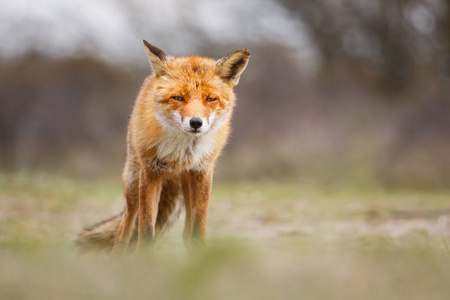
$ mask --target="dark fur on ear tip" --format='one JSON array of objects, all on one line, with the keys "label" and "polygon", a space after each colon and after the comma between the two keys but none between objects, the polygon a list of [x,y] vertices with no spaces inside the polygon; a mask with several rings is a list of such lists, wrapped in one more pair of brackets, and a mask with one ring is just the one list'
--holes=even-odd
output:
[{"label": "dark fur on ear tip", "polygon": [[250,56],[251,53],[249,49],[247,48],[242,49],[237,51],[244,52],[248,55]]},{"label": "dark fur on ear tip", "polygon": [[248,48],[244,48],[244,49],[237,50],[230,54],[229,56],[231,56],[237,53],[239,53],[245,55],[247,57],[251,56],[249,55],[251,54],[249,49]]},{"label": "dark fur on ear tip", "polygon": [[147,47],[148,50],[155,55],[161,60],[163,61],[167,60],[168,55],[161,49],[151,44],[145,40],[143,40],[143,43],[145,47]]}]

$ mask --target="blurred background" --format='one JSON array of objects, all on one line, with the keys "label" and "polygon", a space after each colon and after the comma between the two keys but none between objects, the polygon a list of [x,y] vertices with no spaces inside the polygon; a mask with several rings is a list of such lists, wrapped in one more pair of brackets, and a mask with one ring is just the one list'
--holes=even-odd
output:
[{"label": "blurred background", "polygon": [[[68,0],[0,0],[0,270],[0,299],[141,299],[150,295],[152,299],[331,299],[399,300],[450,299],[450,249],[450,0],[226,0],[220,1]],[[140,86],[151,70],[142,45],[142,38],[176,56],[197,54],[218,59],[238,49],[249,48],[253,54],[236,90],[238,99],[232,123],[233,135],[217,165],[208,218],[208,246],[189,256],[182,243],[183,217],[155,245],[155,251],[143,251],[123,259],[75,254],[73,240],[81,229],[120,212],[124,202],[120,180],[125,154],[127,123]]]},{"label": "blurred background", "polygon": [[42,170],[89,177],[110,175],[119,177],[125,157],[125,140],[128,119],[139,88],[150,69],[140,41],[145,39],[174,56],[198,54],[218,59],[240,48],[250,48],[253,56],[236,89],[238,101],[233,120],[233,135],[217,170],[217,178],[295,177],[308,182],[330,185],[352,182],[374,184],[391,187],[438,188],[450,187],[450,0],[330,0],[304,1],[282,0],[216,1],[72,0],[0,1],[0,170]]}]

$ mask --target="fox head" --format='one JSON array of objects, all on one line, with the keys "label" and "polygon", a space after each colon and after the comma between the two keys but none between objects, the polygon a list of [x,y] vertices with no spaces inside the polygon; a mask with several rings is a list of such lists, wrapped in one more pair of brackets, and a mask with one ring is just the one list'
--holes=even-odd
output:
[{"label": "fox head", "polygon": [[249,49],[244,49],[236,51],[227,56],[217,60],[196,56],[174,58],[168,55],[162,50],[150,44],[144,40],[144,48],[148,57],[153,70],[154,76],[155,101],[157,102],[157,119],[163,128],[179,130],[193,136],[201,135],[211,130],[218,129],[230,119],[235,102],[233,87],[239,82],[240,76],[246,67],[250,56]]}]

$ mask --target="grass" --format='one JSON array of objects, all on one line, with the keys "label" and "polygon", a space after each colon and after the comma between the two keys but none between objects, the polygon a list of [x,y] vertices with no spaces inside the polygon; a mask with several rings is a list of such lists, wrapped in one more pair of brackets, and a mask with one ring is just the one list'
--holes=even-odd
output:
[{"label": "grass", "polygon": [[450,218],[448,214],[450,191],[387,190],[379,187],[341,187],[325,188],[294,181],[258,181],[215,182],[211,201],[208,232],[209,246],[193,254],[188,254],[184,249],[181,237],[182,221],[177,222],[172,230],[157,243],[155,249],[117,258],[102,254],[79,255],[74,251],[72,241],[80,229],[120,211],[124,202],[119,179],[80,180],[35,173],[0,173],[0,299],[267,299],[447,299],[450,294],[450,249]]}]

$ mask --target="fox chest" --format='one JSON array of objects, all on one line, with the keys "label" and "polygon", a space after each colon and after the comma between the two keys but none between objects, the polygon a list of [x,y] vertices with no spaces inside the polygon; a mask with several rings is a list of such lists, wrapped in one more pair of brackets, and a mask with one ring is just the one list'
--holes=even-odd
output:
[{"label": "fox chest", "polygon": [[214,139],[206,135],[197,137],[185,136],[169,136],[162,138],[156,147],[156,154],[151,163],[151,168],[156,171],[180,172],[182,171],[194,169],[199,170],[206,168],[210,162],[214,146]]}]

